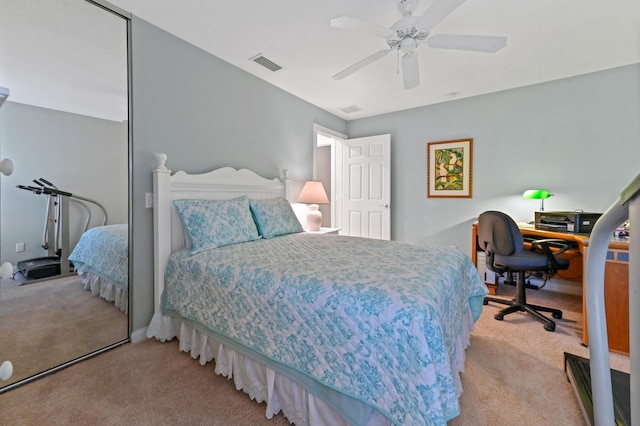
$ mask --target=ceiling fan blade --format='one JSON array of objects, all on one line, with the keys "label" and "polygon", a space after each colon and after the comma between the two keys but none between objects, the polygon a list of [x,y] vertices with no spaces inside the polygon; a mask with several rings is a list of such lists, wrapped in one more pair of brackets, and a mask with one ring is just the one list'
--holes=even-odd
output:
[{"label": "ceiling fan blade", "polygon": [[466,0],[436,0],[418,20],[417,25],[430,30],[434,28],[439,23],[461,5]]},{"label": "ceiling fan blade", "polygon": [[464,35],[447,35],[443,34],[441,35],[434,35],[427,39],[427,43],[431,48],[452,49],[490,53],[494,53],[506,46],[507,37],[501,36]]},{"label": "ceiling fan blade", "polygon": [[385,49],[377,52],[359,61],[345,69],[336,74],[332,78],[335,80],[339,80],[344,78],[348,76],[366,66],[380,59],[392,51],[389,49]]},{"label": "ceiling fan blade", "polygon": [[396,32],[386,27],[352,18],[344,16],[330,20],[330,26],[341,29],[365,33],[375,36],[385,38],[389,38],[395,36]]},{"label": "ceiling fan blade", "polygon": [[402,70],[403,74],[404,88],[407,90],[411,89],[419,85],[420,83],[419,67],[418,58],[416,51],[412,51],[402,56]]}]

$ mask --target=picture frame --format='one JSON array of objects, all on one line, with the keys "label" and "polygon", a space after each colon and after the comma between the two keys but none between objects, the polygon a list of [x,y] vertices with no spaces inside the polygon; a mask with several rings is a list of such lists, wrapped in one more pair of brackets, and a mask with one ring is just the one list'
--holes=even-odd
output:
[{"label": "picture frame", "polygon": [[427,197],[432,198],[472,198],[472,160],[473,138],[463,139],[432,142],[427,143]]}]

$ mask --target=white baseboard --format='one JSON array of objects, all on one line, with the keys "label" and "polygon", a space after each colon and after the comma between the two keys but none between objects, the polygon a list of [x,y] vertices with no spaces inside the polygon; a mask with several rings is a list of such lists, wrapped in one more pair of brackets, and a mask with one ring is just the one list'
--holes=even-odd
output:
[{"label": "white baseboard", "polygon": [[147,327],[143,327],[145,328],[134,330],[131,334],[130,339],[131,343],[138,343],[147,339],[146,335]]}]

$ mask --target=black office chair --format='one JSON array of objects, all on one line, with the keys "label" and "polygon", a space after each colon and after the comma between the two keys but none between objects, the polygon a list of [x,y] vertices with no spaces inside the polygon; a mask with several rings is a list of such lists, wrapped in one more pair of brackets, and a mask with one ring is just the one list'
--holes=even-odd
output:
[{"label": "black office chair", "polygon": [[[525,284],[525,272],[542,272],[550,277],[558,271],[567,269],[570,261],[556,256],[571,247],[562,240],[550,239],[537,240],[532,242],[532,250],[525,250],[522,234],[513,219],[504,213],[496,211],[486,211],[479,216],[478,229],[478,242],[481,248],[486,254],[486,262],[487,268],[499,274],[505,274],[509,277],[516,273],[516,296],[512,301],[488,296],[483,300],[485,305],[492,301],[509,306],[493,316],[497,320],[503,320],[504,316],[514,312],[528,312],[544,323],[545,330],[554,331],[556,325],[554,321],[538,312],[539,311],[551,313],[553,318],[562,319],[562,311],[555,309],[526,303]],[[551,242],[561,245],[559,249],[552,251],[550,247]]]}]

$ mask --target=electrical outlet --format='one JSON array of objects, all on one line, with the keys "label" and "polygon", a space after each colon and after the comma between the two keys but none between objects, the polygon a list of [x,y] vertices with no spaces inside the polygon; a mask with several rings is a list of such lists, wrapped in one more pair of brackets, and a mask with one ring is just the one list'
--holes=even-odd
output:
[{"label": "electrical outlet", "polygon": [[25,243],[16,243],[16,252],[24,252],[25,250]]},{"label": "electrical outlet", "polygon": [[146,193],[145,203],[145,207],[148,208],[153,208],[153,201],[154,203],[153,197],[153,193]]}]

